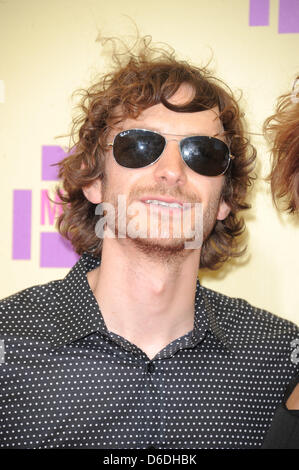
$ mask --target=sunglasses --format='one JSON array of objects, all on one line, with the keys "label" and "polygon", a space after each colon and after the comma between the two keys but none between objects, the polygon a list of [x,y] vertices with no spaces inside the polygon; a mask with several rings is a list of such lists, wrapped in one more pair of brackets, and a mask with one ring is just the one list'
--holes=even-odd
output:
[{"label": "sunglasses", "polygon": [[[113,142],[107,145],[113,147],[113,154],[114,158],[119,165],[130,169],[145,168],[157,162],[162,155],[168,141],[164,136],[157,132],[144,129],[129,129],[118,133],[114,138]],[[179,141],[179,148],[182,159],[192,170],[201,175],[206,176],[216,176],[223,175],[229,168],[233,157],[230,153],[228,146],[222,141],[213,137],[196,135],[185,137]]]}]

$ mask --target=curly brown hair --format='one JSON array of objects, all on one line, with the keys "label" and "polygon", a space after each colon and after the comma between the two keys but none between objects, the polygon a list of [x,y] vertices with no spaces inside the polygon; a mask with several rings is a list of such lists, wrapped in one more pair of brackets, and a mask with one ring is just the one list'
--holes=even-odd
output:
[{"label": "curly brown hair", "polygon": [[[271,173],[267,179],[270,181],[273,200],[277,207],[279,199],[285,202],[285,210],[291,213],[299,212],[299,96],[295,92],[295,84],[292,92],[281,96],[278,100],[275,114],[266,119],[264,126],[264,132],[271,145],[272,160]],[[296,80],[298,82],[299,76]]]},{"label": "curly brown hair", "polygon": [[[210,75],[206,67],[201,68],[177,59],[173,50],[169,51],[164,48],[154,48],[145,40],[143,46],[137,55],[129,50],[120,64],[119,57],[114,53],[117,60],[117,66],[113,71],[104,75],[89,89],[80,91],[83,95],[79,106],[81,113],[73,122],[71,137],[73,142],[72,150],[66,158],[58,163],[62,189],[56,188],[57,193],[62,202],[63,212],[57,220],[57,227],[61,235],[69,239],[77,253],[89,252],[98,257],[101,256],[102,242],[95,233],[95,226],[99,218],[95,213],[95,205],[85,198],[82,189],[97,179],[105,177],[105,156],[107,149],[107,137],[114,125],[129,117],[136,119],[142,111],[160,102],[169,109],[179,113],[203,111],[218,106],[226,137],[230,146],[230,151],[235,157],[230,169],[225,176],[222,197],[232,210],[224,221],[217,221],[209,237],[204,243],[201,250],[200,267],[204,268],[215,269],[231,257],[239,256],[245,251],[240,249],[240,235],[244,232],[245,223],[238,211],[251,208],[246,200],[249,187],[253,179],[252,172],[257,152],[245,136],[244,118],[231,90],[220,80]],[[178,106],[168,102],[183,83],[191,85],[195,92],[191,102]]]}]

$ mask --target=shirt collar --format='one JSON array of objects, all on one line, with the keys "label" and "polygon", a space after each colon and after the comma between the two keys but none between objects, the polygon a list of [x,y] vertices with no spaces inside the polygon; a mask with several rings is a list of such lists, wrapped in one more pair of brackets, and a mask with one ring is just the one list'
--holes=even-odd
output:
[{"label": "shirt collar", "polygon": [[100,331],[104,334],[108,335],[108,331],[96,300],[88,282],[86,274],[100,265],[100,259],[93,256],[85,252],[63,280],[59,281],[59,285],[57,291],[56,324],[56,328],[53,334],[52,344],[56,348],[72,342],[90,334],[96,331]]},{"label": "shirt collar", "polygon": [[[109,331],[108,331],[96,300],[87,280],[87,273],[100,265],[101,259],[94,256],[88,253],[84,253],[73,267],[65,278],[59,282],[56,293],[55,312],[56,323],[51,342],[55,349],[84,337],[92,333],[97,331],[109,337]],[[199,341],[203,339],[208,330],[222,343],[225,348],[231,350],[231,346],[227,340],[225,333],[217,320],[216,314],[208,297],[205,292],[205,288],[201,286],[197,278],[195,301],[194,322],[194,327],[191,333],[191,338],[190,347],[196,345]]]}]

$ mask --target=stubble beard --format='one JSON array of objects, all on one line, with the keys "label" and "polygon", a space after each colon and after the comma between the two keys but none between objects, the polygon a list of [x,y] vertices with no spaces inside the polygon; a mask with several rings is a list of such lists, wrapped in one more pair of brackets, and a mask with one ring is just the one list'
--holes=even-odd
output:
[{"label": "stubble beard", "polygon": [[[149,228],[148,230],[148,238],[138,237],[131,237],[126,230],[125,238],[119,236],[120,234],[118,224],[119,217],[118,210],[117,195],[108,193],[104,184],[103,191],[103,200],[106,202],[110,202],[115,208],[115,222],[114,229],[115,237],[122,242],[129,240],[131,246],[135,247],[140,253],[154,262],[161,262],[169,264],[176,264],[184,259],[194,251],[194,248],[186,249],[186,242],[194,240],[194,234],[191,238],[186,237],[176,238],[171,237],[167,238],[156,237],[152,238],[149,237]],[[220,200],[220,196],[211,199],[203,214],[202,225],[202,244],[206,241],[211,233],[215,225]],[[132,216],[127,215],[128,224]],[[194,218],[191,223],[194,224]],[[169,218],[171,222],[171,215]]]},{"label": "stubble beard", "polygon": [[[194,236],[187,238],[169,238],[165,239],[161,238],[131,238],[131,241],[137,249],[145,255],[157,261],[171,263],[175,264],[179,261],[184,259],[193,252],[196,248],[186,249],[186,242],[191,242],[194,240]],[[219,203],[219,198],[211,201],[205,211],[204,210],[202,225],[203,223],[202,243],[204,243],[208,238],[215,226]]]}]

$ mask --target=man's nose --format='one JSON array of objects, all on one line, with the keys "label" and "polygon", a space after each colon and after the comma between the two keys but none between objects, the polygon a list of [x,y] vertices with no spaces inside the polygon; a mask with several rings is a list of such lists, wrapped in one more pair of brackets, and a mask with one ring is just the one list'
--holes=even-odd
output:
[{"label": "man's nose", "polygon": [[186,180],[186,165],[182,159],[179,148],[179,145],[177,141],[168,141],[166,145],[163,153],[159,160],[154,164],[154,177],[160,184],[161,182],[170,186],[177,185],[181,185],[185,184]]}]

